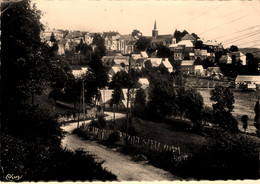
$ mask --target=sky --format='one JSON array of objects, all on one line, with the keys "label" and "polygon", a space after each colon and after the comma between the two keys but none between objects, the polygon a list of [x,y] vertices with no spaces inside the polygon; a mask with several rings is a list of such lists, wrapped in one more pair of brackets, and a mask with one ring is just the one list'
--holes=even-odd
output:
[{"label": "sky", "polygon": [[210,0],[179,0],[157,1],[149,0],[136,1],[132,0],[128,1],[124,0],[114,1],[100,0],[102,1],[90,0],[32,0],[43,13],[42,22],[49,28],[87,31],[92,32],[117,31],[121,34],[130,34],[135,29],[139,30],[146,36],[151,36],[155,19],[157,24],[157,28],[160,34],[173,34],[176,29],[181,31],[186,30],[190,33],[196,33],[202,40],[215,40],[227,47],[231,45],[236,45],[241,48],[246,47],[256,47],[260,48],[260,0],[253,0],[249,1],[245,0],[229,0],[222,1]]}]

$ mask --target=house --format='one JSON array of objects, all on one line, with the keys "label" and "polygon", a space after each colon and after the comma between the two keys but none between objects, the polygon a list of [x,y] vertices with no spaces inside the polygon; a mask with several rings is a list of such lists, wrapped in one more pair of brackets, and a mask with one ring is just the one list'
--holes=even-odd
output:
[{"label": "house", "polygon": [[129,65],[129,61],[130,57],[128,56],[115,56],[114,61],[115,65],[118,66],[127,67],[127,69]]},{"label": "house", "polygon": [[216,78],[218,78],[222,75],[221,72],[220,67],[216,66],[212,66],[214,67],[208,67],[206,70],[205,75],[209,77],[212,76]]},{"label": "house", "polygon": [[134,52],[134,46],[136,41],[134,39],[131,35],[121,35],[117,41],[116,49],[117,51],[122,53],[123,54],[130,54]]},{"label": "house", "polygon": [[117,73],[121,71],[123,71],[127,72],[129,71],[121,66],[114,66],[110,68],[108,72],[109,81],[112,81],[113,76]]},{"label": "house", "polygon": [[194,72],[194,60],[183,60],[181,63],[181,70],[184,72],[182,73],[189,74],[193,74]]},{"label": "house", "polygon": [[191,34],[187,34],[181,38],[182,41],[186,41],[186,40],[190,41],[194,44],[196,42],[196,38]]},{"label": "house", "polygon": [[203,60],[207,58],[208,54],[207,50],[205,49],[194,49],[194,59],[197,59],[198,57],[202,58],[200,59]]},{"label": "house", "polygon": [[259,85],[260,85],[260,75],[238,75],[236,78],[235,82],[236,86],[236,88],[245,89],[256,89],[256,86]]},{"label": "house", "polygon": [[176,43],[176,39],[172,36],[174,35],[168,34],[166,35],[157,35],[157,36],[152,38],[150,45],[150,46],[152,49],[156,49],[159,46],[164,46],[169,47],[171,44]]},{"label": "house", "polygon": [[115,63],[114,62],[115,56],[103,56],[102,58],[102,62],[104,66],[110,67],[114,65]]},{"label": "house", "polygon": [[142,51],[141,53],[140,51],[142,58],[147,59],[148,57],[147,53],[144,51]]},{"label": "house", "polygon": [[202,65],[194,65],[194,74],[200,76],[204,75],[203,74],[204,69]]},{"label": "house", "polygon": [[162,58],[148,58],[149,61],[150,59],[152,67],[159,67],[162,61]]},{"label": "house", "polygon": [[84,36],[84,40],[87,45],[91,45],[93,41],[94,35],[94,33],[86,33]]},{"label": "house", "polygon": [[139,85],[140,83],[140,87],[143,89],[145,89],[149,87],[149,82],[147,78],[139,78],[138,83]]},{"label": "house", "polygon": [[104,32],[102,35],[103,39],[104,37],[105,42],[106,43],[104,43],[107,50],[112,50],[116,51],[117,49],[117,42],[120,37],[120,34],[117,32]]},{"label": "house", "polygon": [[232,59],[232,56],[235,56],[236,60],[237,61],[241,60],[242,61],[242,65],[246,65],[247,64],[246,59],[246,55],[239,51],[235,51],[237,52],[231,52],[230,54]]},{"label": "house", "polygon": [[46,41],[50,40],[50,38],[52,34],[53,33],[56,40],[58,40],[62,39],[64,35],[63,36],[63,31],[54,29],[48,29],[41,33],[41,39],[42,41]]},{"label": "house", "polygon": [[83,75],[88,71],[88,67],[81,67],[79,68],[72,68],[72,74],[73,74],[75,78],[79,78]]},{"label": "house", "polygon": [[163,58],[162,61],[162,65],[165,66],[170,73],[173,72],[173,68],[171,64],[168,59],[169,58]]},{"label": "house", "polygon": [[65,53],[65,45],[67,41],[63,39],[62,39],[60,40],[59,40],[57,44],[58,46],[57,56],[58,55],[64,55]]},{"label": "house", "polygon": [[216,52],[223,51],[224,49],[222,44],[217,42],[218,41],[214,40],[216,41],[208,40],[203,43],[207,48],[209,52]]},{"label": "house", "polygon": [[[111,110],[113,109],[113,105],[111,101],[112,101],[113,91],[115,90],[107,89],[104,89],[100,90],[100,98],[98,100],[98,104],[105,110]],[[117,105],[116,109],[119,110],[125,110],[127,107],[127,97],[128,89],[124,88],[121,91],[121,98],[118,105]],[[129,93],[128,106],[130,107],[131,105],[134,101],[135,97],[136,89],[130,89]]]},{"label": "house", "polygon": [[228,55],[222,55],[219,60],[220,63],[225,64],[231,64],[232,62],[232,58]]},{"label": "house", "polygon": [[113,91],[115,90],[107,89],[101,89],[100,92],[100,98],[98,100],[98,104],[102,107],[104,108],[102,109],[112,109],[113,107],[111,103]]},{"label": "house", "polygon": [[194,52],[194,47],[193,43],[189,40],[183,40],[181,41],[176,44],[172,44],[169,46],[170,50],[174,52],[174,59],[177,60],[189,60],[194,58],[195,57],[189,54]]}]

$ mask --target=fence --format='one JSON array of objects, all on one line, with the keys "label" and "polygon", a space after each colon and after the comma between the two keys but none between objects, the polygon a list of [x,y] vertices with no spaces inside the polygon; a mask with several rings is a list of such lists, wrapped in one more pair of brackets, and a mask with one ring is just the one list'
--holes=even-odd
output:
[{"label": "fence", "polygon": [[[146,148],[149,150],[154,151],[160,152],[169,151],[177,154],[174,155],[181,155],[180,148],[180,147],[173,146],[171,145],[167,145],[155,140],[141,137],[137,136],[127,135],[126,133],[119,131],[117,131],[120,137],[120,140],[123,141],[127,141],[129,144]],[[106,140],[113,131],[111,130],[100,129],[92,126],[82,125],[81,128],[86,131],[88,131],[92,133],[97,136],[97,138],[102,140]],[[187,156],[182,155],[183,158]]]}]

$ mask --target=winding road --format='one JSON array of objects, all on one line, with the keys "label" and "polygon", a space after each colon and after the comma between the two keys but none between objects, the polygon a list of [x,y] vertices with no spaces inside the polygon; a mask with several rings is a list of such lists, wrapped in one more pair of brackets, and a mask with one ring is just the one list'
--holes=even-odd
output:
[{"label": "winding road", "polygon": [[[131,157],[115,151],[115,150],[108,148],[95,142],[86,140],[82,140],[81,138],[74,134],[72,134],[73,129],[77,128],[77,123],[71,123],[63,126],[62,129],[68,133],[66,135],[62,141],[62,145],[67,148],[73,150],[80,148],[86,151],[95,156],[97,160],[103,160],[104,162],[101,166],[116,175],[119,181],[168,181],[177,180],[179,179],[168,172],[150,165],[144,162],[135,162],[131,160]],[[120,118],[126,115],[117,113],[115,118]],[[113,113],[105,113],[109,115],[106,119],[112,118]],[[88,123],[89,121],[85,122]]]}]

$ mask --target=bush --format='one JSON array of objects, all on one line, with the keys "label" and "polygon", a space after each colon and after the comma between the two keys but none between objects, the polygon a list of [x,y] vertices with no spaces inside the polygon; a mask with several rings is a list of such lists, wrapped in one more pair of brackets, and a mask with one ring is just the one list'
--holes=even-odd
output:
[{"label": "bush", "polygon": [[190,131],[193,125],[191,121],[184,120],[174,119],[168,119],[164,121],[166,122],[166,123],[171,125],[172,130],[177,131]]},{"label": "bush", "polygon": [[117,142],[120,141],[120,137],[118,132],[112,132],[109,136],[106,142],[107,142],[108,145],[113,145]]},{"label": "bush", "polygon": [[116,176],[107,171],[101,167],[102,162],[95,161],[94,157],[88,154],[82,150],[77,150],[73,152],[63,148],[54,146],[50,147],[46,147],[40,144],[40,142],[27,142],[21,139],[10,136],[6,134],[2,133],[1,136],[1,164],[3,173],[0,174],[4,177],[0,179],[5,181],[5,176],[10,173],[11,174],[22,176],[21,181],[51,181],[55,180],[62,181],[74,180],[72,181],[81,180],[89,180],[87,181],[99,180],[103,181],[110,180],[116,180]]},{"label": "bush", "polygon": [[201,148],[200,152],[192,157],[182,164],[180,166],[176,171],[183,177],[191,177],[199,179],[208,179],[212,180],[221,179],[256,179],[260,177],[258,172],[259,166],[259,140],[258,142],[247,136],[242,135],[238,134],[231,134],[220,132],[216,132],[218,133],[213,134],[206,144]]}]

